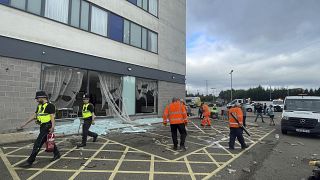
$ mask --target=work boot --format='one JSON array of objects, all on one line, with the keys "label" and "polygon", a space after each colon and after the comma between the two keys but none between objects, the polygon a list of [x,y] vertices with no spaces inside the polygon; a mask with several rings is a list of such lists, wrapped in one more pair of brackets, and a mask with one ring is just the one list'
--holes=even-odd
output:
[{"label": "work boot", "polygon": [[84,147],[87,145],[83,143],[80,144],[79,145],[78,143],[77,148]]},{"label": "work boot", "polygon": [[187,151],[186,147],[184,146],[180,146],[180,150],[184,152]]},{"label": "work boot", "polygon": [[51,162],[55,161],[59,159],[60,159],[61,155],[59,154],[57,155],[55,155],[51,160]]},{"label": "work boot", "polygon": [[249,147],[248,145],[245,145],[240,148],[243,149],[243,150]]},{"label": "work boot", "polygon": [[176,151],[178,150],[177,146],[173,146],[173,150]]},{"label": "work boot", "polygon": [[19,165],[19,167],[24,168],[31,168],[32,167],[32,163],[31,163],[27,161],[25,161],[25,162]]},{"label": "work boot", "polygon": [[96,142],[97,140],[98,135],[97,134],[94,138],[93,136],[93,142]]}]

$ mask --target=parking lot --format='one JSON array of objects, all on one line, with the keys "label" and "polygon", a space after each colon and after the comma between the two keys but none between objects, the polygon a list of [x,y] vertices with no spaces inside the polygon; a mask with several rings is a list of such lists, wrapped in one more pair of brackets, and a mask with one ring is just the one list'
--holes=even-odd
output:
[{"label": "parking lot", "polygon": [[[196,126],[200,124],[199,118],[192,120],[195,124],[189,123],[188,127],[188,135],[186,145],[188,150],[185,152],[173,151],[170,131],[169,127],[165,127],[160,124],[152,125],[156,128],[145,133],[138,133],[120,134],[116,132],[100,137],[97,143],[88,142],[85,148],[78,149],[74,146],[79,137],[71,136],[57,139],[56,143],[58,144],[62,157],[58,160],[54,162],[50,162],[51,154],[47,153],[42,150],[32,168],[26,169],[20,168],[19,164],[26,160],[31,151],[32,143],[28,142],[4,145],[1,149],[2,165],[0,165],[1,170],[7,177],[12,176],[13,179],[102,179],[193,179],[214,178],[216,174],[244,153],[240,148],[239,144],[236,145],[236,150],[231,151],[227,149],[228,145],[228,136],[229,130],[226,122],[221,120],[213,122],[213,127],[200,128]],[[272,127],[249,127],[252,137],[245,136],[247,143],[251,148],[274,130]]]}]

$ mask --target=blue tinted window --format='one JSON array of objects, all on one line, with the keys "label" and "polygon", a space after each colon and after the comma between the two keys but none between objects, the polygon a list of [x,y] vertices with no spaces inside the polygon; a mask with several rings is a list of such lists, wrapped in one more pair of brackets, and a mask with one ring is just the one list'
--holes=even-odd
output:
[{"label": "blue tinted window", "polygon": [[109,16],[109,33],[108,31],[109,38],[110,38],[119,42],[123,42],[123,30],[124,22],[123,18],[114,14],[110,13]]},{"label": "blue tinted window", "polygon": [[7,4],[8,5],[9,4],[9,0],[0,0],[0,4]]},{"label": "blue tinted window", "polygon": [[137,0],[127,0],[130,2],[136,5],[137,5]]}]

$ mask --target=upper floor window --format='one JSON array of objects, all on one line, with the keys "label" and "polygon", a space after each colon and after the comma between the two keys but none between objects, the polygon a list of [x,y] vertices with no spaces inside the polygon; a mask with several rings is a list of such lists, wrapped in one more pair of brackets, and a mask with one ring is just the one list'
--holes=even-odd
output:
[{"label": "upper floor window", "polygon": [[158,16],[158,0],[127,0],[131,3],[141,8],[155,16]]},{"label": "upper floor window", "polygon": [[84,30],[87,30],[88,32],[89,28],[89,3],[85,1],[82,1],[81,4],[81,15],[80,28]]},{"label": "upper floor window", "polygon": [[[113,13],[85,0],[0,0],[0,4],[2,4],[26,11],[35,14],[49,18],[53,20],[61,22],[80,29],[98,34],[116,41],[130,45],[145,50],[156,53],[158,52],[158,34],[140,25],[125,19],[117,14]],[[152,10],[151,6],[156,7],[159,0],[127,0],[149,10]],[[157,8],[155,8],[153,12],[157,12]],[[152,5],[152,1],[157,3]]]},{"label": "upper floor window", "polygon": [[109,33],[109,38],[115,40],[119,42],[123,42],[123,36],[124,20],[123,18],[119,16],[112,13],[109,13],[109,20],[108,18],[109,24],[109,28],[108,35]]},{"label": "upper floor window", "polygon": [[0,0],[0,4],[5,4],[9,5],[9,0]]},{"label": "upper floor window", "polygon": [[99,34],[103,36],[108,36],[108,13],[105,11],[101,9],[94,6],[92,6],[91,23],[91,31],[95,33]]},{"label": "upper floor window", "polygon": [[19,9],[25,10],[26,6],[26,0],[11,0],[11,6],[15,7]]},{"label": "upper floor window", "polygon": [[41,12],[42,0],[28,0],[27,3],[27,11],[38,15],[41,15]]},{"label": "upper floor window", "polygon": [[79,0],[71,0],[71,5],[70,3],[71,8],[70,17],[70,25],[74,26],[75,27],[79,27],[80,25],[80,9],[81,1]]},{"label": "upper floor window", "polygon": [[154,15],[157,16],[158,16],[158,0],[149,0],[149,12]]},{"label": "upper floor window", "polygon": [[69,0],[46,0],[45,7],[45,17],[47,17],[54,20],[65,23],[68,23],[68,18],[69,4]]}]

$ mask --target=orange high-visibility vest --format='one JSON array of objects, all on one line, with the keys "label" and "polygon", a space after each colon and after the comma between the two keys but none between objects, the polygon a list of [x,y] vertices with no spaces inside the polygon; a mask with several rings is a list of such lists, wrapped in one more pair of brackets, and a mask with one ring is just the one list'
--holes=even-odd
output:
[{"label": "orange high-visibility vest", "polygon": [[241,109],[242,108],[236,107],[232,107],[234,108],[230,108],[228,114],[229,112],[228,116],[229,114],[228,118],[229,116],[229,127],[236,128],[240,128],[239,124],[237,122],[231,115],[232,112],[238,120],[241,125],[243,125],[243,113]]},{"label": "orange high-visibility vest", "polygon": [[163,114],[163,120],[165,124],[168,118],[170,124],[179,124],[186,123],[187,121],[187,114],[186,110],[184,106],[181,102],[177,101],[177,102],[170,103],[165,109],[164,113]]},{"label": "orange high-visibility vest", "polygon": [[207,104],[205,104],[202,106],[203,112],[203,116],[210,116],[210,112],[209,107]]}]

